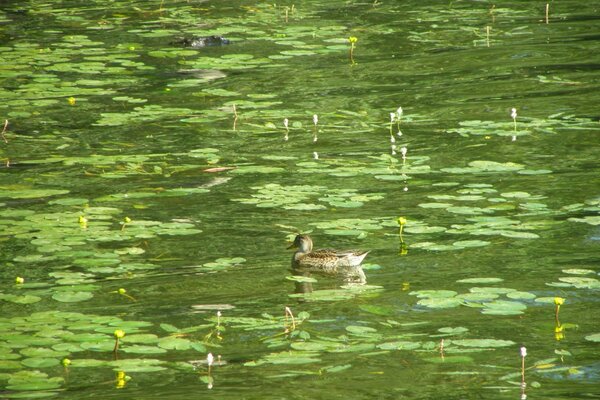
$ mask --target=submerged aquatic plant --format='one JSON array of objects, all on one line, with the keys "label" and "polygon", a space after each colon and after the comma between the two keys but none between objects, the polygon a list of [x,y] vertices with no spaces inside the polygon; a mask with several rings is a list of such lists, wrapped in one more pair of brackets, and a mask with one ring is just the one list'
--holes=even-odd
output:
[{"label": "submerged aquatic plant", "polygon": [[389,128],[390,134],[390,141],[391,143],[395,143],[395,139],[393,133],[393,125],[396,118],[396,113],[392,113],[394,112],[390,113],[390,130]]},{"label": "submerged aquatic plant", "polygon": [[[402,257],[408,253],[408,247],[404,241],[403,238],[403,230],[408,220],[404,217],[398,217],[397,221],[399,225],[399,231],[400,245],[399,253]],[[407,283],[406,289],[402,290],[407,290],[409,286]],[[403,286],[404,288],[404,283]]]},{"label": "submerged aquatic plant", "polygon": [[0,133],[0,135],[5,143],[8,143],[8,141],[5,135],[5,133],[7,129],[9,121],[6,118],[3,129]]},{"label": "submerged aquatic plant", "polygon": [[283,123],[284,126],[286,131],[284,138],[284,141],[288,141],[289,137],[289,120],[286,118],[284,118]]},{"label": "submerged aquatic plant", "polygon": [[511,111],[511,115],[510,113],[512,120],[513,118],[514,126],[514,130],[516,133],[517,128],[516,124],[517,112],[516,108],[512,108]]},{"label": "submerged aquatic plant", "polygon": [[402,133],[400,129],[400,124],[403,113],[403,110],[401,106],[397,108],[396,113],[397,130],[398,130],[397,134],[398,136],[402,136]]},{"label": "submerged aquatic plant", "polygon": [[214,329],[205,336],[204,339],[205,342],[209,342],[212,337],[214,337],[220,341],[224,339],[223,338],[221,334],[225,329],[221,324],[221,319],[222,315],[221,311],[217,311],[216,315],[217,319]]},{"label": "submerged aquatic plant", "polygon": [[[294,316],[290,308],[286,306],[285,309],[285,315],[284,332],[287,333],[294,331],[296,329],[296,325]],[[288,324],[288,316],[291,322],[291,325]]]},{"label": "submerged aquatic plant", "polygon": [[521,379],[522,377],[521,383],[522,387],[525,387],[526,383],[525,382],[525,358],[527,355],[527,351],[526,347],[522,346],[520,349],[521,361]]},{"label": "submerged aquatic plant", "polygon": [[400,240],[403,244],[403,229],[407,222],[407,219],[404,217],[399,217],[397,220],[397,221],[399,225],[399,234]]},{"label": "submerged aquatic plant", "polygon": [[126,225],[132,222],[132,219],[126,216],[122,222],[120,223],[122,224],[121,231],[123,231],[125,229]]},{"label": "submerged aquatic plant", "polygon": [[558,325],[560,325],[559,320],[559,313],[561,305],[563,305],[565,301],[565,299],[561,297],[554,297],[555,311],[555,319]]},{"label": "submerged aquatic plant", "polygon": [[208,353],[207,356],[207,360],[206,358],[208,369],[208,374],[210,375],[212,364],[213,366],[214,361],[214,357],[212,353]]},{"label": "submerged aquatic plant", "polygon": [[136,299],[127,293],[126,289],[122,288],[120,288],[116,291],[110,292],[112,293],[116,293],[129,299],[133,301],[136,301]]},{"label": "submerged aquatic plant", "polygon": [[234,132],[236,129],[238,119],[238,115],[237,111],[236,106],[234,103],[232,107],[233,109],[234,116],[233,127]]},{"label": "submerged aquatic plant", "polygon": [[356,63],[353,56],[354,50],[355,49],[358,38],[354,36],[350,36],[348,40],[349,40],[350,46],[350,60],[352,65],[356,64]]},{"label": "submerged aquatic plant", "polygon": [[403,162],[403,166],[405,164],[407,151],[407,146],[406,148],[405,146],[400,149],[402,157]]}]

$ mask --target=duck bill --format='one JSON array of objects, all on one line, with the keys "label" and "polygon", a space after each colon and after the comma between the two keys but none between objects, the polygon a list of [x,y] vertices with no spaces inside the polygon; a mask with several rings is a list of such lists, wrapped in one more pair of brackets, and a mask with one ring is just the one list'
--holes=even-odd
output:
[{"label": "duck bill", "polygon": [[296,247],[295,243],[292,243],[291,245],[287,247],[287,249],[291,249]]}]

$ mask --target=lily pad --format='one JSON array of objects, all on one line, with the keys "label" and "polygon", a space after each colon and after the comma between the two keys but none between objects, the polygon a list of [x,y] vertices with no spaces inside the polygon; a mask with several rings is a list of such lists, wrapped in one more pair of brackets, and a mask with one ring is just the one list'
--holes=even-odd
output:
[{"label": "lily pad", "polygon": [[70,292],[72,291],[60,291],[52,295],[52,298],[57,301],[64,302],[77,302],[89,300],[93,297],[93,293],[89,292],[76,291]]}]

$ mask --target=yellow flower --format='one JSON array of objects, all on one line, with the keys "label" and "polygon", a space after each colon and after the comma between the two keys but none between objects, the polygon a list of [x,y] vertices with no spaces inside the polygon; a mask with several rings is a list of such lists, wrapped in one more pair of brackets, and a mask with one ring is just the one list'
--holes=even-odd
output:
[{"label": "yellow flower", "polygon": [[75,106],[76,101],[77,100],[73,97],[69,97],[67,100],[69,105],[73,106],[74,104]]},{"label": "yellow flower", "polygon": [[124,223],[129,223],[133,221],[128,217],[126,216],[124,219]]},{"label": "yellow flower", "polygon": [[23,277],[17,276],[15,279],[15,283],[18,284],[23,284],[25,280],[24,279]]},{"label": "yellow flower", "polygon": [[563,305],[565,301],[565,299],[560,297],[554,297],[554,304],[558,306]]},{"label": "yellow flower", "polygon": [[64,367],[68,367],[71,363],[71,360],[67,358],[64,358],[61,362]]},{"label": "yellow flower", "polygon": [[126,293],[126,289],[122,288],[119,288],[118,291],[119,294],[124,295]]},{"label": "yellow flower", "polygon": [[85,216],[80,215],[78,219],[79,224],[83,225],[87,225],[88,220],[87,219]]},{"label": "yellow flower", "polygon": [[561,326],[556,326],[555,329],[555,340],[559,341],[563,339],[564,339],[564,328]]},{"label": "yellow flower", "polygon": [[355,44],[358,40],[358,38],[353,36],[351,36],[349,37],[349,41],[351,44]]},{"label": "yellow flower", "polygon": [[115,338],[119,339],[124,337],[125,336],[125,332],[122,330],[118,329],[114,331],[114,334]]},{"label": "yellow flower", "polygon": [[117,372],[116,381],[116,387],[117,389],[121,389],[125,387],[127,381],[131,379],[130,377],[126,375],[125,371],[119,371]]},{"label": "yellow flower", "polygon": [[407,219],[404,217],[399,217],[397,220],[398,224],[402,226],[406,224],[407,223]]}]

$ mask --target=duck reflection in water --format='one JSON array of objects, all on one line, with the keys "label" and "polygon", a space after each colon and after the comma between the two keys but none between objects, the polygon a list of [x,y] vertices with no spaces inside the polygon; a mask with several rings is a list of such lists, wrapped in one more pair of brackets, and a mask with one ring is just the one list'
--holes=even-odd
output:
[{"label": "duck reflection in water", "polygon": [[[361,266],[362,262],[369,252],[365,251],[347,250],[341,251],[330,249],[325,249],[313,250],[313,243],[311,238],[307,235],[297,235],[294,241],[288,248],[295,248],[297,249],[292,258],[292,269],[294,274],[308,277],[312,272],[321,274],[341,277],[344,282],[363,285],[366,284],[366,276]],[[312,292],[312,284],[309,282],[297,282],[296,288],[296,292],[303,293],[308,293]]]}]

